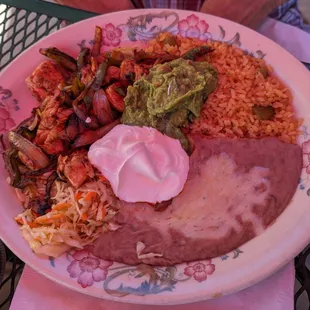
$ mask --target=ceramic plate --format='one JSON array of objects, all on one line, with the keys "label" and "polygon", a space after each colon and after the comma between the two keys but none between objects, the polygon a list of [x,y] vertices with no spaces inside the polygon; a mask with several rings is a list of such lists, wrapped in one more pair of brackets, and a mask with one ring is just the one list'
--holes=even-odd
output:
[{"label": "ceramic plate", "polygon": [[73,250],[56,259],[50,259],[36,256],[23,239],[13,218],[21,211],[22,207],[6,180],[7,176],[1,160],[0,183],[0,237],[15,254],[33,268],[50,279],[82,293],[98,297],[126,302],[150,304],[176,304],[214,298],[240,290],[265,278],[287,263],[307,245],[310,240],[310,177],[310,127],[310,89],[309,85],[310,75],[306,68],[288,53],[270,40],[251,30],[226,20],[208,15],[186,11],[168,10],[130,10],[96,17],[65,28],[47,37],[27,50],[2,72],[0,78],[0,131],[4,132],[30,115],[30,111],[37,103],[26,86],[25,79],[44,58],[37,51],[42,47],[55,46],[75,56],[82,46],[91,46],[95,25],[103,27],[104,50],[128,44],[132,45],[155,37],[159,32],[168,31],[185,36],[194,36],[204,40],[218,40],[237,45],[256,57],[264,57],[274,68],[276,73],[291,89],[297,114],[305,119],[298,142],[303,145],[305,164],[296,193],[291,203],[275,223],[262,234],[234,251],[218,258],[168,267],[153,268],[145,265],[137,266],[129,266],[105,261],[93,256],[91,247],[79,251]]}]

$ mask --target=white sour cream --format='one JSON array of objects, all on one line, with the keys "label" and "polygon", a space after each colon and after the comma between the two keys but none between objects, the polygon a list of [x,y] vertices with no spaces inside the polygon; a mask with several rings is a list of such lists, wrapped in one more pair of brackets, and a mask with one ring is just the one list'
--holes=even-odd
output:
[{"label": "white sour cream", "polygon": [[122,200],[129,202],[144,202],[155,203],[168,200],[178,195],[182,190],[187,179],[189,167],[189,157],[183,149],[179,141],[164,135],[154,128],[122,125],[118,125],[111,130],[107,135],[92,144],[88,153],[88,157],[90,161],[109,181],[116,196]]}]

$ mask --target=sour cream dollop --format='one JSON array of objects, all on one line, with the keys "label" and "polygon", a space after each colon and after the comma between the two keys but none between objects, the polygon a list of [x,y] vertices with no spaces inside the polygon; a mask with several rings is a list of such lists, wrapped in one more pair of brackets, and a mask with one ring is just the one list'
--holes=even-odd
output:
[{"label": "sour cream dollop", "polygon": [[144,202],[155,203],[168,200],[178,195],[182,190],[187,179],[189,167],[189,158],[178,140],[169,137],[164,135],[154,128],[122,125],[118,125],[111,130],[108,134],[91,145],[88,155],[90,161],[109,181],[116,196],[122,200],[129,202]]}]

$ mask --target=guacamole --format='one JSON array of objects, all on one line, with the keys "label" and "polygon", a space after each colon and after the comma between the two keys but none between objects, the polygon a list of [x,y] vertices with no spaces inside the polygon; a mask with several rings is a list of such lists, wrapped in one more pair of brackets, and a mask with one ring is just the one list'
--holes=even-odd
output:
[{"label": "guacamole", "polygon": [[184,149],[189,152],[189,144],[187,139],[181,128],[187,125],[200,115],[201,108],[207,97],[216,87],[217,83],[217,73],[213,67],[207,62],[196,62],[180,58],[166,63],[157,65],[153,67],[148,75],[135,82],[133,86],[128,87],[125,99],[125,110],[122,117],[121,122],[128,125],[147,126],[156,128],[163,133],[173,138],[179,139]]}]

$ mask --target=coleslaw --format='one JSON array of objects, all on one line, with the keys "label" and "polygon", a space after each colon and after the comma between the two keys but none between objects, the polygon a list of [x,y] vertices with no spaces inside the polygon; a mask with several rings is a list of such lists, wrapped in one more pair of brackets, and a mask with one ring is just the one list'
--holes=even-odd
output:
[{"label": "coleslaw", "polygon": [[15,218],[16,222],[20,224],[20,228],[23,236],[30,246],[33,251],[37,254],[44,254],[49,256],[56,257],[69,250],[71,247],[80,248],[92,243],[99,237],[101,233],[108,231],[114,231],[120,227],[111,221],[119,208],[119,202],[115,197],[111,189],[108,185],[101,181],[89,182],[76,190],[66,183],[59,181],[55,181],[56,193],[52,199],[54,202],[50,211],[44,215],[40,216],[31,209],[27,209]]}]

